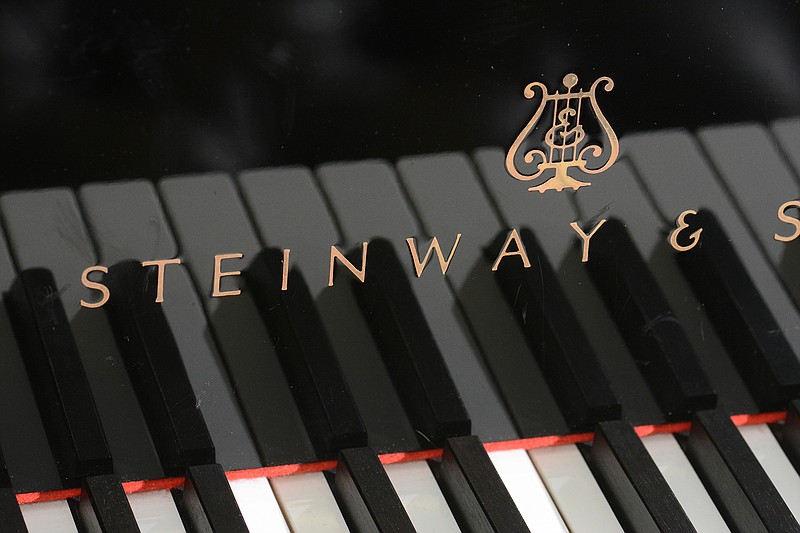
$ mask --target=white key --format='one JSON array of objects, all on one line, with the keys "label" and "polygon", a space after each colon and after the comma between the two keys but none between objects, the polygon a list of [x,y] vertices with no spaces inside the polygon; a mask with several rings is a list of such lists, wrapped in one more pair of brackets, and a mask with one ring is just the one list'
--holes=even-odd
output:
[{"label": "white key", "polygon": [[646,437],[642,439],[643,443],[692,523],[699,533],[708,532],[720,532],[729,530],[723,519],[673,435],[669,434],[660,434]]},{"label": "white key", "polygon": [[800,520],[800,477],[788,459],[767,424],[743,425],[738,428],[740,433],[796,519]]},{"label": "white key", "polygon": [[155,490],[128,495],[128,500],[137,523],[142,533],[181,533],[185,530],[170,492],[166,490]]},{"label": "white key", "polygon": [[77,533],[77,529],[72,515],[66,500],[27,504],[20,507],[25,523],[30,533]]},{"label": "white key", "polygon": [[291,529],[295,533],[349,532],[349,531],[323,474],[319,473],[307,473],[274,478],[270,481],[276,498]]},{"label": "white key", "polygon": [[460,532],[459,528],[427,463],[423,461],[386,465],[385,470],[416,530],[421,533],[435,533]]},{"label": "white key", "polygon": [[267,477],[260,478],[244,479],[231,481],[230,486],[250,533],[271,533],[290,532]]},{"label": "white key", "polygon": [[528,453],[568,528],[575,533],[622,533],[622,528],[614,514],[578,448],[574,444],[531,449]]},{"label": "white key", "polygon": [[528,454],[523,450],[492,451],[488,454],[495,468],[526,523],[531,531],[556,532],[564,532],[569,531],[537,471],[534,467]]}]

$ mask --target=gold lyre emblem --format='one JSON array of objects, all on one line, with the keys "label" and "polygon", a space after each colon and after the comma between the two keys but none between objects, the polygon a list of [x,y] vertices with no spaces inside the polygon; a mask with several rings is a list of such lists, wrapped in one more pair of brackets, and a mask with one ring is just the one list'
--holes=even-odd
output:
[{"label": "gold lyre emblem", "polygon": [[[619,144],[616,135],[598,106],[596,92],[601,83],[606,92],[613,90],[614,82],[610,77],[602,77],[596,80],[588,91],[580,90],[572,92],[578,81],[577,75],[570,73],[561,80],[567,91],[549,94],[546,86],[539,82],[532,82],[524,90],[525,99],[533,99],[536,95],[536,88],[542,91],[542,100],[533,116],[515,140],[506,157],[506,167],[511,176],[522,181],[536,180],[548,170],[553,170],[543,182],[527,190],[542,192],[553,189],[559,191],[569,188],[575,190],[591,184],[571,177],[568,173],[569,169],[578,169],[587,174],[600,174],[614,164],[619,152]],[[523,173],[517,168],[516,161],[517,152],[536,126],[547,105],[552,102],[552,126],[545,132],[543,142],[547,147],[543,149],[531,149],[524,154],[524,163],[531,165],[530,173]],[[582,106],[584,99],[588,101],[602,131],[608,139],[609,144],[606,151],[597,144],[582,145],[587,138],[581,120]]]}]

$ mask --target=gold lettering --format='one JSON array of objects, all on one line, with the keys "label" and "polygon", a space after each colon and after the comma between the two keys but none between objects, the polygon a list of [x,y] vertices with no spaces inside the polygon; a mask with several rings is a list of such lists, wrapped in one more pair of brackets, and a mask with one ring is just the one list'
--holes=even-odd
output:
[{"label": "gold lettering", "polygon": [[687,215],[695,215],[698,213],[694,210],[685,210],[677,217],[676,222],[677,226],[670,234],[668,239],[670,244],[676,251],[683,252],[690,250],[699,243],[699,237],[702,231],[702,228],[698,229],[689,235],[690,245],[680,245],[677,240],[678,234],[683,230],[689,227],[688,223],[684,222]]},{"label": "gold lettering", "polygon": [[100,301],[93,303],[87,302],[81,299],[79,304],[83,307],[95,309],[102,306],[110,299],[110,292],[107,286],[101,283],[92,281],[88,278],[89,274],[96,271],[106,274],[108,273],[108,268],[98,265],[86,268],[82,273],[81,280],[84,286],[90,289],[99,291],[102,295],[102,297]]},{"label": "gold lettering", "polygon": [[[503,246],[492,267],[492,271],[497,271],[500,262],[503,258],[511,256],[519,256],[523,263],[524,268],[530,268],[531,265],[524,246],[518,233],[517,229],[510,230]],[[510,252],[508,249],[512,241],[514,241],[516,245],[516,250]]]},{"label": "gold lettering", "polygon": [[362,264],[360,269],[357,269],[335,246],[331,246],[329,269],[329,275],[328,286],[330,287],[334,285],[334,270],[335,260],[339,260],[359,281],[363,283],[365,280],[368,242],[362,242]]},{"label": "gold lettering", "polygon": [[289,267],[290,249],[283,249],[282,270],[282,279],[281,290],[284,291],[288,290],[288,279]]},{"label": "gold lettering", "polygon": [[221,261],[228,259],[239,259],[243,258],[243,253],[232,253],[230,254],[220,254],[214,256],[214,273],[212,289],[212,297],[236,296],[242,293],[240,289],[225,291],[220,290],[220,284],[222,277],[233,276],[238,276],[242,273],[239,271],[229,271],[225,272],[221,271]]},{"label": "gold lettering", "polygon": [[791,207],[800,208],[800,201],[796,200],[792,200],[786,202],[779,207],[777,214],[780,221],[790,224],[794,226],[794,231],[790,236],[786,237],[780,235],[776,233],[773,236],[776,241],[784,242],[790,242],[800,236],[800,219],[785,213],[786,210]]},{"label": "gold lettering", "polygon": [[602,219],[587,235],[580,227],[576,221],[570,223],[570,225],[576,232],[582,240],[582,262],[588,262],[589,254],[589,248],[590,240],[597,231],[608,219]]},{"label": "gold lettering", "polygon": [[424,270],[433,252],[436,253],[442,274],[445,276],[461,238],[460,232],[456,237],[455,242],[446,260],[445,260],[437,238],[434,236],[423,259],[420,263],[418,252],[414,238],[410,237],[406,239],[412,258],[416,275],[419,278]]},{"label": "gold lettering", "polygon": [[165,266],[169,264],[181,264],[181,258],[175,258],[173,259],[168,259],[145,261],[140,264],[144,267],[155,266],[157,267],[157,292],[155,302],[161,304],[164,300],[164,288]]}]

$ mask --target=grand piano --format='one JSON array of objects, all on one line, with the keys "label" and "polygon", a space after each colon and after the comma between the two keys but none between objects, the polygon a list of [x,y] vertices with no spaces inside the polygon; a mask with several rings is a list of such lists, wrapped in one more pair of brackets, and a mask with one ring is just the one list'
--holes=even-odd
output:
[{"label": "grand piano", "polygon": [[[390,5],[372,1],[320,0],[225,5],[205,2],[170,5],[11,3],[0,8],[1,132],[0,259],[0,521],[8,532],[227,532],[800,531],[800,291],[797,234],[800,229],[799,6],[787,3],[659,3],[635,6],[532,5],[522,2]],[[593,100],[543,98],[588,90],[599,79]],[[559,162],[577,183],[554,180]],[[558,137],[559,110],[566,126],[582,129]],[[589,171],[574,162],[588,152]],[[551,162],[541,178],[527,178]]]}]

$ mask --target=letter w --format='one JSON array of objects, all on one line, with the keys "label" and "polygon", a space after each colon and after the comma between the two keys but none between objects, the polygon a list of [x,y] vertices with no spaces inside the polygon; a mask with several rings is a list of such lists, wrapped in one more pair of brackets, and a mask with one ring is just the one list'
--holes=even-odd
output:
[{"label": "letter w", "polygon": [[412,258],[416,275],[419,279],[431,257],[432,253],[436,253],[442,274],[445,275],[461,238],[460,232],[456,237],[455,241],[446,260],[445,259],[437,238],[433,237],[423,260],[420,262],[415,240],[412,236],[406,239]]}]

